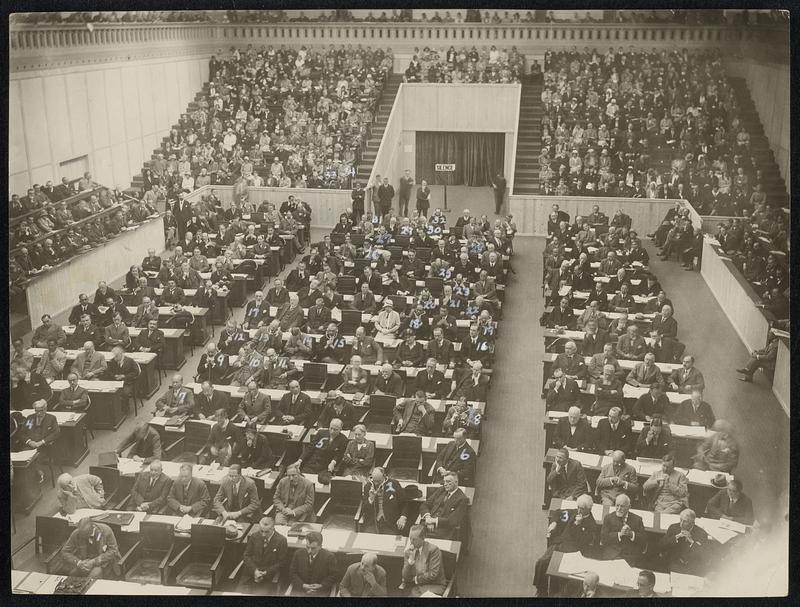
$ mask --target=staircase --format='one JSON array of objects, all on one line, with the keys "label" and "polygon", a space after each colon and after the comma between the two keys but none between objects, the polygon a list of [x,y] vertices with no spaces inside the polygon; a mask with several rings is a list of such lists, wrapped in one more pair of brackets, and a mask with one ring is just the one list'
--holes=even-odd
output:
[{"label": "staircase", "polygon": [[755,160],[756,168],[761,170],[763,175],[762,183],[767,199],[767,205],[775,207],[790,207],[786,184],[780,173],[768,140],[764,133],[763,127],[746,82],[744,78],[731,78],[731,85],[734,91],[740,109],[739,114],[740,119],[750,137],[751,154]]},{"label": "staircase", "polygon": [[519,121],[518,125],[513,194],[517,195],[534,194],[539,193],[539,164],[538,159],[541,149],[541,137],[542,133],[541,122],[543,114],[541,98],[542,84],[535,84],[523,83],[521,88]]},{"label": "staircase", "polygon": [[366,186],[373,167],[394,101],[403,78],[402,74],[395,74],[390,74],[378,103],[377,109],[364,150],[357,168],[356,180],[360,182]]},{"label": "staircase", "polygon": [[[195,95],[195,99],[189,103],[185,113],[191,113],[198,109],[198,101],[203,97],[208,95],[210,90],[210,84],[206,82],[201,90]],[[151,167],[152,163],[158,153],[164,153],[167,158],[164,147],[169,139],[168,135],[161,139],[161,144],[158,148],[154,149],[151,156],[151,160],[145,160],[143,168]],[[143,178],[141,172],[133,177],[131,187],[141,191],[143,188]],[[177,122],[169,128],[178,128]]]}]

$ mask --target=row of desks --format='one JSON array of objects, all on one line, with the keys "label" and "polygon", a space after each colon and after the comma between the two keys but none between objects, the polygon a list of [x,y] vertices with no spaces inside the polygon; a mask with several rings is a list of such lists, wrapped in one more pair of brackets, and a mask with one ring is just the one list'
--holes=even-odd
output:
[{"label": "row of desks", "polygon": [[[165,369],[180,369],[185,363],[184,330],[176,328],[158,328],[164,335],[164,349],[161,354],[159,365]],[[147,330],[146,328],[128,327],[128,331],[132,341],[142,332]],[[64,330],[67,335],[73,335],[76,328],[74,325],[64,326]],[[143,353],[131,352],[128,355],[141,364],[140,359],[134,356],[149,353]],[[111,352],[104,352],[107,361],[111,359]]]}]

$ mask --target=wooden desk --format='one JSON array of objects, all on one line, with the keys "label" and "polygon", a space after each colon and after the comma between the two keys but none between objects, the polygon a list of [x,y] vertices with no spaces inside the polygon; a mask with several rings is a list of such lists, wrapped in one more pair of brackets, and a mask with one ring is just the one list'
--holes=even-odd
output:
[{"label": "wooden desk", "polygon": [[[366,432],[366,439],[374,442],[377,450],[391,451],[392,447],[392,439],[394,435],[385,433],[371,432]],[[437,446],[440,444],[448,444],[453,441],[452,437],[427,437],[423,436],[421,439],[423,453],[437,455]],[[477,454],[479,454],[480,440],[476,439],[467,439],[467,441]],[[309,443],[314,432],[308,432],[302,441],[305,445]],[[351,430],[347,435],[348,439],[354,438]]]},{"label": "wooden desk", "polygon": [[[247,297],[247,282],[248,274],[244,273],[232,273],[233,282],[230,287],[227,293],[227,304],[231,307],[240,307],[244,305]],[[199,275],[204,280],[210,280],[212,272],[208,272],[200,272]],[[225,324],[224,321],[215,324]]]},{"label": "wooden desk", "polygon": [[[168,328],[159,328],[164,334],[164,349],[161,356],[160,365],[162,369],[179,369],[185,364],[184,341],[184,332],[182,329]],[[132,338],[139,335],[139,333],[146,329],[140,328],[130,328],[129,332]]]},{"label": "wooden desk", "polygon": [[[162,596],[166,595],[185,596],[193,595],[201,596],[207,595],[207,590],[193,589],[181,586],[168,586],[157,584],[143,584],[118,580],[95,579],[90,581],[83,595],[103,595],[110,596],[119,595]],[[11,572],[12,586],[12,594],[25,594],[48,595],[53,594],[58,584],[68,576],[15,570]]]},{"label": "wooden desk", "polygon": [[[614,565],[620,561],[603,561],[581,557],[583,563],[580,568],[600,573],[600,585],[609,590],[612,596],[624,596],[630,594],[635,589],[636,581],[640,569],[628,566],[625,562],[621,560],[619,568]],[[696,576],[657,572],[655,591],[660,596],[692,596],[700,591],[705,583],[704,578]],[[562,566],[562,562],[566,564],[565,554],[559,551],[554,551],[547,570],[548,582],[551,595],[554,591],[553,585],[560,585],[569,580],[582,581],[583,573],[573,573]],[[690,586],[697,586],[693,590]]]},{"label": "wooden desk", "polygon": [[[148,399],[156,392],[159,386],[159,381],[157,365],[157,354],[152,352],[135,352],[126,352],[126,356],[130,358],[139,365],[141,369],[141,373],[136,382],[137,393]],[[68,361],[74,361],[78,354],[83,350],[65,350]],[[46,350],[42,348],[29,348],[29,351],[33,354],[35,358],[40,358]],[[108,351],[99,351],[107,363],[113,359],[113,354]],[[140,333],[141,329],[128,329],[132,339]],[[74,326],[70,326],[68,334],[74,333]],[[69,367],[65,366],[65,374]]]},{"label": "wooden desk", "polygon": [[26,450],[11,454],[14,477],[12,487],[12,503],[14,510],[18,512],[29,513],[42,496],[41,486],[38,481],[37,464],[40,458],[38,451],[34,449]]},{"label": "wooden desk", "polygon": [[[204,308],[193,306],[182,306],[182,309],[191,313],[194,317],[194,322],[191,326],[191,335],[194,344],[201,346],[205,344],[209,337],[207,330],[208,308]],[[175,317],[176,315],[171,306],[159,306],[159,317],[167,319]],[[131,315],[136,314],[136,308],[128,306],[127,309]]]},{"label": "wooden desk", "polygon": [[[218,289],[215,299],[215,306],[213,310],[210,314],[210,320],[213,324],[224,325],[228,314],[228,299],[229,291],[226,289]],[[197,289],[183,289],[184,296],[188,299],[191,299],[196,295]],[[163,288],[154,288],[156,296],[160,297],[163,292]]]},{"label": "wooden desk", "polygon": [[[711,480],[718,472],[681,468],[676,466],[675,469],[685,474],[689,485],[689,507],[700,513],[705,512],[708,500],[720,490],[711,484]],[[570,451],[570,458],[581,462],[587,477],[593,484],[604,466],[611,462],[611,457],[588,453]],[[640,481],[645,481],[657,470],[661,469],[661,462],[641,462],[637,459],[630,459],[626,461],[635,468]],[[547,451],[543,465],[547,474],[555,459],[557,449],[552,448]],[[734,475],[725,475],[730,478]]]},{"label": "wooden desk", "polygon": [[[77,467],[88,454],[88,445],[86,437],[86,423],[87,413],[81,412],[49,411],[56,418],[60,431],[58,438],[51,449],[52,455],[56,463]],[[26,409],[21,412],[26,418],[34,413],[34,409]]]},{"label": "wooden desk", "polygon": [[[78,385],[90,392],[91,404],[88,411],[88,422],[92,428],[99,429],[117,430],[121,425],[126,417],[126,413],[123,408],[122,401],[123,381],[105,381],[79,380]],[[68,387],[68,382],[64,380],[56,380],[49,384],[54,394],[59,393]]]}]

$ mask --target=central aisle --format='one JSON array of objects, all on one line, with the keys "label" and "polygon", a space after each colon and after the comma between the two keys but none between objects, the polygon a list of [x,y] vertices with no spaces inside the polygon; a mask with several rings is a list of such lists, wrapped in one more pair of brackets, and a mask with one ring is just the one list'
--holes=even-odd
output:
[{"label": "central aisle", "polygon": [[543,424],[544,410],[541,400],[541,355],[543,351],[543,336],[538,321],[543,309],[541,287],[543,238],[516,237],[513,264],[518,273],[512,277],[508,286],[501,331],[497,345],[492,385],[488,400],[488,417],[482,432],[481,452],[477,468],[476,497],[471,509],[472,540],[457,578],[457,594],[462,597],[531,596],[536,592],[532,584],[533,564],[545,547],[543,516],[541,502],[544,486],[542,462],[544,434]]}]

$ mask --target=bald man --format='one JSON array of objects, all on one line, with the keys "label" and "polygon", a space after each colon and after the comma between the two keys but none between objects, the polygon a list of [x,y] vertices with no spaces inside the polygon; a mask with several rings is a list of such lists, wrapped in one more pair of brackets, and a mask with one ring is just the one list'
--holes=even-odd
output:
[{"label": "bald man", "polygon": [[351,564],[347,569],[339,585],[339,597],[381,597],[387,595],[386,572],[384,568],[377,564],[377,554],[373,552],[367,552],[363,554],[360,562]]},{"label": "bald man", "polygon": [[168,416],[191,414],[194,408],[194,393],[189,389],[183,386],[183,378],[179,373],[172,376],[170,387],[156,402],[156,408],[154,415],[170,417]]},{"label": "bald man", "polygon": [[637,472],[626,460],[625,453],[620,450],[611,452],[612,462],[603,467],[597,480],[595,492],[601,499],[603,505],[614,506],[617,495],[624,494],[636,496],[639,488]]},{"label": "bald man", "polygon": [[692,575],[703,576],[710,570],[713,564],[713,544],[706,531],[695,524],[696,515],[693,510],[687,508],[680,512],[680,521],[669,526],[659,545],[659,552],[669,570]]},{"label": "bald man", "polygon": [[166,507],[167,501],[173,482],[162,470],[162,464],[160,460],[156,459],[151,461],[149,467],[141,471],[137,477],[125,506],[126,510],[153,513],[159,513]]}]

